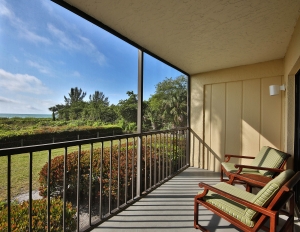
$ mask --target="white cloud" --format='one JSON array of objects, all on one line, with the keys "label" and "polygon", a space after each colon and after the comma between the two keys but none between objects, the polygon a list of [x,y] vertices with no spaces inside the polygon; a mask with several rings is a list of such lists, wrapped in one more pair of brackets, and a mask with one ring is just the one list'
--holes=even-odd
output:
[{"label": "white cloud", "polygon": [[52,13],[53,12],[53,8],[51,4],[50,5],[50,1],[41,1],[41,2],[44,7],[45,8],[46,8],[49,13]]},{"label": "white cloud", "polygon": [[53,25],[49,23],[48,23],[47,27],[48,27],[49,32],[55,37],[58,39],[59,43],[59,45],[63,47],[64,49],[71,50],[76,50],[78,49],[78,45],[65,34],[66,33],[62,31],[57,28]]},{"label": "white cloud", "polygon": [[8,18],[13,27],[18,31],[19,35],[20,36],[31,42],[37,43],[50,44],[51,42],[48,38],[41,36],[30,30],[30,28],[19,18],[15,15],[13,11],[12,11],[6,6],[6,2],[3,0],[1,0],[0,3],[0,16],[2,16]]},{"label": "white cloud", "polygon": [[50,72],[48,68],[48,67],[45,66],[40,64],[40,63],[29,60],[27,60],[27,63],[31,66],[38,69],[39,71],[40,72],[45,74],[49,74]]},{"label": "white cloud", "polygon": [[26,39],[32,42],[39,43],[49,44],[51,43],[50,40],[42,36],[40,36],[35,33],[34,33],[26,28],[22,28],[18,29],[20,30],[20,35]]},{"label": "white cloud", "polygon": [[26,105],[26,109],[30,110],[39,111],[41,110],[37,108],[30,105]]},{"label": "white cloud", "polygon": [[0,102],[5,103],[19,103],[19,102],[12,99],[7,98],[3,97],[0,96]]},{"label": "white cloud", "polygon": [[92,56],[96,60],[99,65],[102,65],[106,63],[106,60],[104,55],[98,51],[96,47],[88,38],[81,36],[79,36],[82,42],[82,46],[84,50],[85,51]]},{"label": "white cloud", "polygon": [[0,87],[13,92],[25,92],[35,94],[44,94],[49,92],[49,91],[38,78],[35,77],[27,74],[13,74],[6,71],[2,69],[0,69]]},{"label": "white cloud", "polygon": [[80,77],[81,75],[78,71],[74,71],[72,75],[76,77]]},{"label": "white cloud", "polygon": [[14,55],[12,58],[14,62],[19,63],[19,61]]},{"label": "white cloud", "polygon": [[6,6],[6,2],[4,0],[0,0],[0,7],[1,5],[0,10],[0,15],[2,15],[8,17],[12,17],[12,13]]},{"label": "white cloud", "polygon": [[[48,27],[49,32],[57,39],[60,46],[67,50],[80,52],[87,55],[91,57],[92,61],[93,60],[100,65],[104,65],[106,63],[106,59],[105,55],[98,51],[97,47],[87,38],[80,35],[70,36],[63,31],[59,29],[52,24],[48,23],[47,27]],[[78,38],[77,42],[76,38]]]}]

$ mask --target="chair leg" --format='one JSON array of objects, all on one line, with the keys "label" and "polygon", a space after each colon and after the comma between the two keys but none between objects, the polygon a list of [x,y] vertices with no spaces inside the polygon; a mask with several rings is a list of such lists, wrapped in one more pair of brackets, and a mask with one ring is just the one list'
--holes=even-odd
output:
[{"label": "chair leg", "polygon": [[194,200],[194,228],[196,228],[197,230],[198,226],[198,219],[199,205],[197,202],[196,197]]},{"label": "chair leg", "polygon": [[203,232],[208,232],[210,231],[200,225],[198,222],[199,210],[199,205],[197,201],[197,198],[194,198],[194,228],[197,229],[201,230]]},{"label": "chair leg", "polygon": [[252,193],[252,186],[248,184],[246,184],[246,191]]},{"label": "chair leg", "polygon": [[234,176],[230,176],[230,178],[226,183],[230,184],[231,186],[233,184],[234,180]]},{"label": "chair leg", "polygon": [[274,215],[270,217],[270,230],[268,231],[272,232],[276,232],[276,223],[277,219],[276,221],[276,215]]},{"label": "chair leg", "polygon": [[223,182],[224,181],[223,177],[223,173],[222,166],[221,164],[221,172],[220,181]]}]

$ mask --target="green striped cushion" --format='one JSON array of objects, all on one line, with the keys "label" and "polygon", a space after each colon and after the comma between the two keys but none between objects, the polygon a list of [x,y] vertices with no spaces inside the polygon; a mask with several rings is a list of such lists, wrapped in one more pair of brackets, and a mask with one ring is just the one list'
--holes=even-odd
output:
[{"label": "green striped cushion", "polygon": [[[202,199],[209,203],[213,205],[226,213],[234,217],[246,225],[250,227],[254,227],[254,222],[247,217],[245,215],[245,211],[246,207],[244,205],[238,204],[238,203],[227,198],[221,196],[211,191],[207,192],[209,193]],[[230,185],[224,182],[223,182],[216,184],[214,187],[233,195],[248,201],[255,197],[255,195],[237,187]]]},{"label": "green striped cushion", "polygon": [[[274,168],[279,168],[286,158],[287,154],[283,152],[277,150],[267,146],[263,146],[260,151],[251,164],[251,166],[265,167]],[[272,177],[274,173],[264,170],[259,170],[260,173],[265,176]]]},{"label": "green striped cushion", "polygon": [[[265,185],[265,187],[260,190],[255,196],[252,200],[248,200],[251,202],[258,205],[263,207],[266,206],[275,195],[280,188],[294,175],[294,171],[289,169],[288,169],[279,174],[278,176]],[[258,214],[257,212],[249,208],[245,208],[245,215],[249,220],[253,220]]]},{"label": "green striped cushion", "polygon": [[[224,167],[226,171],[233,173],[235,173],[239,170],[238,169],[234,167],[235,163],[223,162],[222,161],[222,166]],[[250,174],[263,175],[261,174],[260,174],[258,170],[252,169],[243,168],[243,172],[242,170],[241,174],[245,173]]]}]

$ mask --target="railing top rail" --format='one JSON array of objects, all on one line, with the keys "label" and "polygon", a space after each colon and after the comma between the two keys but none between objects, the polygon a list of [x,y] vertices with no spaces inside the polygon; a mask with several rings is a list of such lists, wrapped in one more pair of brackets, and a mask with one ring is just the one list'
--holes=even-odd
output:
[{"label": "railing top rail", "polygon": [[40,151],[49,150],[68,147],[94,143],[103,142],[122,139],[131,138],[155,134],[159,134],[168,133],[172,132],[185,130],[189,128],[185,127],[181,127],[183,128],[177,128],[166,130],[154,131],[138,133],[119,135],[109,136],[96,138],[84,139],[69,141],[52,143],[35,145],[19,147],[7,148],[0,149],[0,156],[14,155],[32,152],[36,152]]}]

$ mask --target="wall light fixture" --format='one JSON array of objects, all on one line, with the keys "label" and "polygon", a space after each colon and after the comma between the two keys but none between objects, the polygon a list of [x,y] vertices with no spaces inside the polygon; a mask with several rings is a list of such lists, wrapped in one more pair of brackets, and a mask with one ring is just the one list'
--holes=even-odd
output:
[{"label": "wall light fixture", "polygon": [[280,86],[278,85],[270,85],[269,88],[270,94],[271,96],[278,95],[280,91],[280,90],[285,91],[285,86],[284,84]]}]

